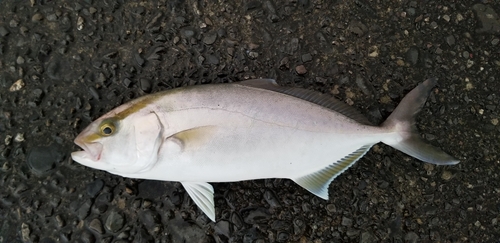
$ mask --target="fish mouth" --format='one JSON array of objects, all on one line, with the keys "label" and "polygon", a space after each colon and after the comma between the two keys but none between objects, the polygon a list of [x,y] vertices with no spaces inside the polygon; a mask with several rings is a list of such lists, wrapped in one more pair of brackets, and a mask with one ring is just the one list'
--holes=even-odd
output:
[{"label": "fish mouth", "polygon": [[100,160],[103,146],[102,145],[102,144],[96,142],[92,143],[87,143],[83,142],[79,135],[74,141],[74,143],[78,146],[84,150],[82,151],[77,151],[72,153],[72,157],[78,162],[78,159],[91,160],[94,162],[98,162]]}]

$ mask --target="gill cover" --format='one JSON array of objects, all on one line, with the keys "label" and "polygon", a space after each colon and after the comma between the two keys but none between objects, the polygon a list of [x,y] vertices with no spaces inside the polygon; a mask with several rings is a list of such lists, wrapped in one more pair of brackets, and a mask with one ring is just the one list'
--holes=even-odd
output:
[{"label": "gill cover", "polygon": [[145,115],[137,115],[126,118],[121,125],[122,126],[116,135],[111,146],[104,146],[103,162],[107,162],[111,167],[109,172],[119,174],[139,173],[151,169],[157,161],[158,157],[158,151],[162,143],[162,139],[163,127],[156,113],[152,112]]}]

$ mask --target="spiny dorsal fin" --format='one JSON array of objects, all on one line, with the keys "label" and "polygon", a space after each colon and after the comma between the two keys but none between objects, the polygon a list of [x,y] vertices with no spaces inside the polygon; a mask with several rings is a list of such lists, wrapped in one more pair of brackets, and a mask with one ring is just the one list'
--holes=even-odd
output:
[{"label": "spiny dorsal fin", "polygon": [[295,182],[312,193],[328,201],[328,188],[330,183],[339,175],[346,170],[362,157],[368,152],[372,145],[365,145],[354,152],[348,155],[342,159],[330,165],[325,168],[313,173],[297,178],[291,178]]},{"label": "spiny dorsal fin", "polygon": [[367,125],[374,125],[368,121],[366,117],[364,116],[358,111],[352,107],[337,99],[332,96],[326,94],[322,94],[316,91],[307,90],[302,88],[287,87],[283,87],[278,85],[275,80],[271,79],[255,79],[239,82],[240,86],[241,85],[269,90],[285,94],[308,101],[340,113],[362,124]]}]

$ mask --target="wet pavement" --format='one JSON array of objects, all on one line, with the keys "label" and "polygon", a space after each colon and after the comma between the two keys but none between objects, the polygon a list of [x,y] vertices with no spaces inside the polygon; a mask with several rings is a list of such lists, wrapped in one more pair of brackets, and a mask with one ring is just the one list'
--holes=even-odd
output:
[{"label": "wet pavement", "polygon": [[[0,0],[0,242],[346,242],[500,242],[500,124],[500,38],[500,3],[491,0],[475,1],[323,1],[319,0],[257,1],[91,1]],[[114,107],[139,96],[181,86],[231,82],[260,77],[275,78],[281,85],[299,87],[331,94],[359,110],[375,123],[382,123],[408,91],[427,78],[438,77],[438,84],[418,118],[418,127],[425,138],[462,161],[457,166],[436,166],[423,163],[382,144],[375,146],[367,155],[330,185],[330,200],[323,201],[287,179],[272,179],[227,183],[214,183],[217,223],[211,222],[193,203],[179,183],[128,179],[84,167],[70,160],[70,152],[78,149],[71,140],[89,123]]]}]

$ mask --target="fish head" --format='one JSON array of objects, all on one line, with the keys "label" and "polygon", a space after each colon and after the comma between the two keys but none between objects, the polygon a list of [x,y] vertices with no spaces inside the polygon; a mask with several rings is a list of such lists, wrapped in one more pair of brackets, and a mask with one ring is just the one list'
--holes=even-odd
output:
[{"label": "fish head", "polygon": [[99,118],[86,127],[75,139],[74,143],[80,147],[83,151],[76,151],[71,154],[73,160],[85,166],[128,177],[140,177],[140,173],[144,172],[153,168],[158,159],[158,153],[162,143],[163,126],[157,114],[153,111],[145,109],[129,112],[125,108],[120,107]]}]

